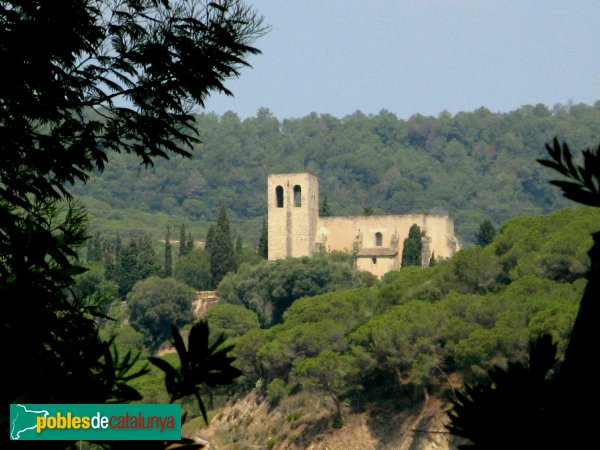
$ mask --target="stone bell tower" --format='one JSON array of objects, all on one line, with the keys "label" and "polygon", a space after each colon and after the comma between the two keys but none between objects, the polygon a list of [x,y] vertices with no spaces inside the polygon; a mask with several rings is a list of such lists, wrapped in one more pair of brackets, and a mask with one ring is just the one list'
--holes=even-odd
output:
[{"label": "stone bell tower", "polygon": [[318,178],[308,173],[292,173],[288,174],[272,174],[268,176],[268,261],[292,257],[311,256],[315,247],[315,243],[319,211],[319,197]]}]

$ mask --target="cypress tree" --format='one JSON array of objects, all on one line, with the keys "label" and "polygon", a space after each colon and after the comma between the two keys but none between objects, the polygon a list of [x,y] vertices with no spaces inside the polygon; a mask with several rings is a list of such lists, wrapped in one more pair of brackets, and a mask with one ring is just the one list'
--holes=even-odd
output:
[{"label": "cypress tree", "polygon": [[191,252],[194,248],[194,240],[190,231],[188,234],[187,240],[185,244],[186,250],[186,255],[191,253]]},{"label": "cypress tree", "polygon": [[165,242],[164,268],[164,273],[165,277],[170,277],[172,274],[172,257],[170,237],[170,226],[167,226],[167,232]]},{"label": "cypress tree", "polygon": [[479,231],[476,235],[476,245],[483,247],[485,247],[491,243],[494,239],[496,235],[496,231],[494,226],[490,219],[486,218],[480,225]]},{"label": "cypress tree", "polygon": [[242,236],[238,234],[235,243],[234,253],[235,263],[235,270],[237,271],[241,264],[243,259],[243,241],[241,237]]},{"label": "cypress tree", "polygon": [[210,261],[211,273],[216,287],[227,273],[235,270],[235,259],[230,227],[225,208],[221,206],[216,226],[214,229],[214,237],[210,246]]},{"label": "cypress tree", "polygon": [[238,235],[236,240],[235,249],[235,253],[236,255],[240,255],[242,253],[243,245],[243,241],[241,237],[241,235]]},{"label": "cypress tree", "polygon": [[327,201],[327,197],[325,196],[320,206],[319,214],[321,217],[325,217],[330,216],[330,206],[329,206]]},{"label": "cypress tree", "polygon": [[267,222],[265,218],[263,218],[262,230],[261,233],[258,246],[258,254],[261,258],[266,259],[268,258],[268,229]]},{"label": "cypress tree", "polygon": [[437,263],[435,259],[435,255],[434,252],[432,252],[429,264],[429,267],[432,267],[436,265]]},{"label": "cypress tree", "polygon": [[214,234],[215,228],[213,224],[211,224],[208,229],[206,237],[204,250],[208,252],[210,255],[212,252],[212,248],[214,244]]},{"label": "cypress tree", "polygon": [[179,248],[179,256],[185,256],[187,253],[187,249],[186,242],[187,240],[185,226],[186,225],[182,224],[180,229]]},{"label": "cypress tree", "polygon": [[413,224],[410,229],[408,238],[404,240],[403,252],[402,253],[402,267],[413,266],[422,266],[422,258],[421,251],[422,253],[421,232],[419,226],[415,224]]},{"label": "cypress tree", "polygon": [[144,279],[152,275],[159,275],[162,271],[160,260],[154,252],[152,244],[152,240],[148,235],[142,236],[138,239],[132,239],[127,245],[123,246],[114,262],[110,264],[110,269],[106,266],[106,278],[116,282],[118,286],[117,292],[120,298],[124,298],[136,282]]}]

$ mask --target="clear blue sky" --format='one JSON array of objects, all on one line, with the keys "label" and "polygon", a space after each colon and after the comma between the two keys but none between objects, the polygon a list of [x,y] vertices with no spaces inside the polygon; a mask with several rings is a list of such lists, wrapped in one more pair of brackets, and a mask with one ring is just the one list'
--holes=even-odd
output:
[{"label": "clear blue sky", "polygon": [[513,110],[525,104],[543,103],[549,106],[570,101],[592,104],[600,99],[600,0],[248,0],[266,19],[273,29],[254,44],[264,53],[250,59],[253,68],[243,70],[240,78],[229,81],[227,85],[236,95],[232,98],[215,94],[207,101],[206,110],[221,114],[231,109],[242,117],[253,116],[261,106],[267,107],[279,118],[301,117],[312,112],[333,114],[339,118],[358,110],[371,115],[386,109],[405,119],[416,113],[435,116],[445,109],[451,112],[470,111],[483,106],[494,112]]}]

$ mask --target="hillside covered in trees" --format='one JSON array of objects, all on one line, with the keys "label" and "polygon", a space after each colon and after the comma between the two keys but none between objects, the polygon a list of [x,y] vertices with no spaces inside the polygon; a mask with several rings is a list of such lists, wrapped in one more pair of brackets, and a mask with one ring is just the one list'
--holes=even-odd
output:
[{"label": "hillside covered in trees", "polygon": [[[397,437],[377,448],[396,448],[400,434],[387,423],[377,423],[377,417],[396,417],[394,424],[419,415],[424,403],[438,418],[447,402],[463,384],[485,380],[491,367],[527,359],[529,340],[548,332],[557,343],[561,359],[576,316],[590,261],[587,253],[600,220],[598,208],[561,209],[548,215],[526,216],[507,221],[490,244],[465,249],[432,267],[410,267],[388,274],[380,281],[356,272],[346,255],[332,253],[311,258],[288,259],[269,263],[255,259],[240,261],[237,272],[229,272],[218,286],[221,301],[210,309],[205,317],[211,329],[211,341],[221,334],[234,347],[235,363],[244,374],[232,386],[202,390],[215,423],[203,431],[218,448],[231,448],[238,441],[248,446],[266,445],[270,448],[305,448],[314,440],[332,436],[336,427],[354,424],[380,444],[388,433]],[[201,257],[207,251],[196,250],[178,259],[174,269],[175,279],[152,276],[137,281],[125,297],[119,296],[120,278],[104,278],[116,269],[91,261],[92,270],[79,276],[75,289],[106,297],[108,314],[116,320],[102,320],[98,326],[103,337],[113,337],[121,355],[130,350],[143,352],[140,368],[146,358],[165,345],[169,323],[176,322],[187,333],[194,316],[191,309],[195,276],[187,277],[207,264]],[[163,376],[155,367],[148,376],[132,382],[148,402],[169,401],[162,389]],[[197,407],[187,400],[183,408],[196,418],[188,426],[196,432],[202,425]],[[141,240],[122,247],[120,261],[144,246]],[[249,399],[267,414],[260,416],[242,406]],[[153,259],[145,253],[137,261]],[[176,364],[173,353],[168,359]]]},{"label": "hillside covered in trees", "polygon": [[[508,222],[491,244],[464,249],[445,262],[430,268],[410,268],[388,273],[377,286],[341,289],[300,298],[288,305],[277,324],[259,328],[258,321],[228,336],[244,375],[237,384],[236,393],[242,396],[242,401],[231,405],[227,416],[219,415],[209,434],[226,449],[238,441],[249,446],[272,442],[272,448],[303,448],[331,434],[332,430],[360,417],[374,442],[370,448],[399,448],[397,441],[383,442],[404,426],[403,418],[377,425],[377,417],[394,417],[402,411],[415,415],[434,400],[443,404],[464,384],[485,380],[490,368],[527,359],[529,340],[549,332],[558,344],[561,359],[576,315],[590,262],[587,253],[599,220],[597,208],[562,209],[549,215],[521,217]],[[254,273],[240,271],[226,277],[219,287],[223,300],[246,307],[260,316],[265,307],[255,298],[268,299],[255,288],[266,283]],[[274,407],[281,403],[284,409],[251,419],[242,406],[245,392],[255,394]],[[209,324],[217,329],[230,329],[216,310],[207,316]],[[320,415],[311,410],[315,396],[321,401]],[[269,419],[270,429],[258,424]],[[280,262],[276,262],[271,270],[278,272]],[[232,289],[235,285],[244,286],[244,291]],[[422,428],[436,429],[429,423]]]},{"label": "hillside covered in trees", "polygon": [[547,181],[549,174],[534,160],[544,155],[544,144],[556,136],[567,138],[574,149],[597,144],[600,134],[600,101],[592,106],[581,104],[548,108],[544,105],[526,106],[509,113],[493,113],[484,108],[454,115],[444,112],[437,117],[414,116],[404,121],[385,110],[372,117],[356,112],[341,119],[328,115],[312,114],[302,118],[279,120],[266,109],[259,110],[256,116],[242,120],[234,113],[197,115],[197,125],[203,144],[197,146],[193,159],[156,160],[154,167],[146,171],[133,156],[114,155],[102,176],[95,177],[86,185],[75,185],[74,192],[83,198],[93,216],[111,219],[102,225],[107,228],[138,213],[165,213],[163,219],[139,221],[162,224],[155,234],[163,236],[167,215],[190,220],[194,230],[206,231],[208,220],[215,221],[220,205],[229,209],[234,225],[243,228],[243,237],[257,244],[261,218],[266,212],[266,177],[268,173],[307,171],[319,177],[321,198],[326,198],[331,215],[362,214],[366,206],[376,213],[449,212],[455,220],[457,233],[463,242],[472,241],[480,223],[488,216],[497,226],[515,216],[548,212],[570,204]]}]

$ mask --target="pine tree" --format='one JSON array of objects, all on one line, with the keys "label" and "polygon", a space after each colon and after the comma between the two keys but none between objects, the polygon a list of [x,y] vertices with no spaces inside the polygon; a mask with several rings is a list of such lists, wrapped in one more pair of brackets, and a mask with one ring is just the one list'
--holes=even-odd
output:
[{"label": "pine tree", "polygon": [[480,225],[480,227],[475,239],[478,246],[485,247],[491,243],[494,239],[496,235],[496,231],[494,226],[490,219],[486,218]]},{"label": "pine tree", "polygon": [[227,273],[235,270],[235,259],[230,227],[225,208],[221,207],[216,226],[214,229],[214,237],[210,246],[210,261],[211,273],[216,287]]},{"label": "pine tree", "polygon": [[263,221],[261,235],[259,240],[258,249],[258,255],[264,259],[268,259],[268,228],[266,219],[264,217]]},{"label": "pine tree", "polygon": [[418,225],[415,224],[410,227],[408,238],[404,240],[404,243],[402,255],[402,263],[401,267],[414,266],[422,266],[422,253],[421,232]]},{"label": "pine tree", "polygon": [[165,277],[171,277],[172,273],[172,255],[170,237],[170,226],[167,226],[167,232],[165,240],[165,244],[164,267],[164,273]]}]

